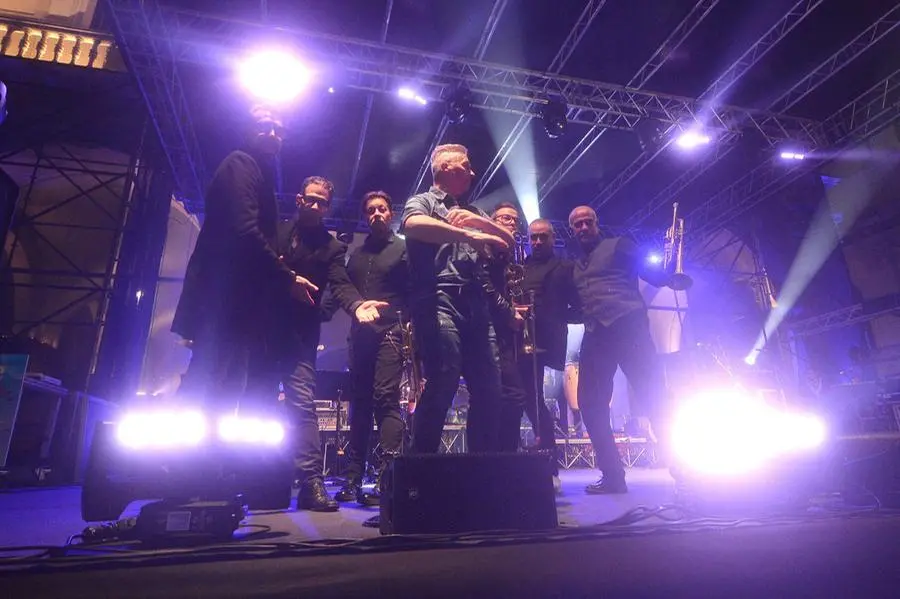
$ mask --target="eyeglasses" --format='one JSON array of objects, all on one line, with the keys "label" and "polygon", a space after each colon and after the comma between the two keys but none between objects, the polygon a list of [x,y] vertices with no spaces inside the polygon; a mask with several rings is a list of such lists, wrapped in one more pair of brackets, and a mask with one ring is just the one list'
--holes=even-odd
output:
[{"label": "eyeglasses", "polygon": [[516,216],[504,214],[500,214],[495,217],[497,221],[505,223],[518,223],[519,221],[518,217]]},{"label": "eyeglasses", "polygon": [[316,196],[308,195],[303,195],[300,199],[303,204],[308,207],[311,207],[315,205],[321,208],[326,209],[330,206],[332,200]]},{"label": "eyeglasses", "polygon": [[550,237],[550,233],[532,233],[529,238],[533,241],[549,241]]}]

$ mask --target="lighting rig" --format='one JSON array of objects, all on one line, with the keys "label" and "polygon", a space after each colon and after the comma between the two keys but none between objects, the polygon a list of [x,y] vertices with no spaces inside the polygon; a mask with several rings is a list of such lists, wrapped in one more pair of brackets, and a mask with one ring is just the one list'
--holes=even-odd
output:
[{"label": "lighting rig", "polygon": [[95,430],[82,489],[81,514],[86,522],[109,521],[119,518],[129,503],[140,499],[163,498],[162,502],[142,511],[140,530],[157,534],[221,532],[226,522],[232,533],[243,518],[243,506],[251,509],[280,510],[288,508],[291,498],[293,467],[287,428],[280,420],[264,415],[230,412],[226,413],[180,407],[131,410],[114,423],[100,423]]}]

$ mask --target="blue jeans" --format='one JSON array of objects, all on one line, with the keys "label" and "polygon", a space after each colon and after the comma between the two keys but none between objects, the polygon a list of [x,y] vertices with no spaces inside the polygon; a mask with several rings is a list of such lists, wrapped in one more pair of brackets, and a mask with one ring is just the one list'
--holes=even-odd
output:
[{"label": "blue jeans", "polygon": [[467,422],[467,443],[470,452],[499,451],[500,374],[497,344],[486,301],[479,287],[459,290],[438,291],[434,297],[417,301],[411,313],[417,349],[421,356],[426,383],[417,404],[413,422],[411,449],[413,453],[436,453],[439,449],[447,412],[458,389],[460,376],[465,378],[470,398]]},{"label": "blue jeans", "polygon": [[290,438],[294,445],[294,450],[296,477],[301,481],[323,477],[323,455],[315,408],[317,340],[305,339],[295,345],[282,362],[281,376],[285,397],[285,407],[291,431]]}]

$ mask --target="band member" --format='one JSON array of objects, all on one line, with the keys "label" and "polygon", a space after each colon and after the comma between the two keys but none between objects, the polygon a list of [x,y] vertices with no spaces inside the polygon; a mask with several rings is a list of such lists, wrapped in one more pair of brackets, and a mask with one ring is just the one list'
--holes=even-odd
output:
[{"label": "band member", "polygon": [[388,455],[400,453],[404,426],[400,410],[400,388],[403,371],[403,360],[399,313],[407,313],[408,271],[405,240],[395,235],[390,227],[392,219],[391,197],[383,191],[373,191],[364,196],[362,210],[371,231],[360,248],[352,253],[347,264],[347,271],[350,279],[364,299],[385,301],[386,307],[378,310],[382,315],[377,321],[368,323],[354,322],[351,327],[349,343],[351,376],[353,380],[353,392],[350,406],[347,480],[335,498],[342,502],[355,500],[364,505],[375,505],[379,503],[380,483],[384,462],[380,464],[373,493],[363,493],[361,485],[367,458],[374,417],[379,432],[381,452]]},{"label": "band member", "polygon": [[496,341],[482,281],[480,259],[489,252],[508,250],[514,245],[513,236],[490,220],[483,211],[462,203],[474,177],[466,147],[454,144],[438,146],[430,157],[434,184],[427,192],[414,196],[407,201],[401,221],[401,231],[406,236],[411,282],[410,310],[416,344],[421,355],[426,382],[416,408],[411,445],[411,451],[419,453],[436,453],[439,448],[445,419],[459,385],[460,373],[465,377],[470,395],[467,429],[468,448],[473,451],[492,451],[498,448],[498,422],[500,382]]},{"label": "band member", "polygon": [[[556,439],[554,421],[544,399],[543,375],[545,367],[560,371],[564,369],[566,354],[567,323],[578,300],[573,281],[572,263],[556,256],[554,252],[555,239],[551,223],[545,219],[537,219],[528,226],[528,235],[533,253],[523,261],[524,275],[521,285],[523,297],[535,299],[532,310],[535,356],[522,352],[520,347],[516,348],[516,365],[525,396],[524,409],[537,434],[537,447],[551,452],[554,457],[554,482],[558,489],[558,467],[556,459]],[[504,449],[515,449],[519,440],[519,422],[522,414],[521,410],[504,419]],[[518,227],[518,214],[514,207],[502,205],[494,211],[494,220]],[[523,338],[517,334],[517,342]]]},{"label": "band member", "polygon": [[281,351],[281,372],[286,404],[294,428],[296,477],[300,487],[297,502],[298,508],[316,511],[336,511],[339,505],[326,493],[323,480],[323,458],[315,409],[316,356],[319,343],[322,315],[320,311],[322,296],[328,286],[336,301],[360,323],[372,322],[379,317],[379,310],[389,306],[386,302],[364,300],[350,281],[345,268],[346,246],[333,237],[324,227],[322,219],[330,207],[333,196],[333,184],[322,177],[310,177],[304,180],[301,193],[295,198],[298,210],[295,222],[287,222],[278,236],[283,262],[306,281],[307,294],[302,300],[290,302],[276,310],[282,322],[280,330],[283,334],[278,345]]},{"label": "band member", "polygon": [[603,478],[585,489],[590,494],[614,494],[627,492],[624,469],[615,444],[610,419],[610,404],[613,392],[613,381],[617,368],[621,368],[635,392],[633,406],[649,417],[655,430],[660,431],[658,415],[663,397],[662,371],[650,332],[647,308],[639,289],[639,277],[656,286],[662,286],[665,281],[664,273],[641,268],[645,262],[639,254],[636,244],[627,238],[607,238],[601,240],[595,210],[586,206],[579,206],[570,213],[569,222],[584,256],[574,264],[574,280],[583,313],[585,328],[581,349],[577,396],[582,415],[595,452],[597,468],[603,473]]},{"label": "band member", "polygon": [[253,127],[245,148],[231,153],[220,164],[210,184],[205,200],[205,218],[187,268],[182,293],[172,322],[172,330],[191,344],[193,357],[178,392],[187,399],[202,399],[232,409],[246,400],[260,403],[268,392],[272,397],[278,379],[269,336],[276,324],[268,307],[272,303],[306,298],[310,284],[279,259],[277,251],[277,209],[274,191],[274,160],[282,145],[283,127],[278,115],[259,106],[251,111]]}]

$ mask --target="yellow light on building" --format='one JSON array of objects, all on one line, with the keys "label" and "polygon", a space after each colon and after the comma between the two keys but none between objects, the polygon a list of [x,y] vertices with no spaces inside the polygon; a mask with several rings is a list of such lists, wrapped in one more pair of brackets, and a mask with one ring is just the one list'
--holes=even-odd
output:
[{"label": "yellow light on building", "polygon": [[109,68],[109,57],[115,46],[111,37],[104,39],[98,35],[30,25],[22,25],[11,22],[0,22],[0,55],[44,62],[51,62],[84,68],[103,69]]}]

